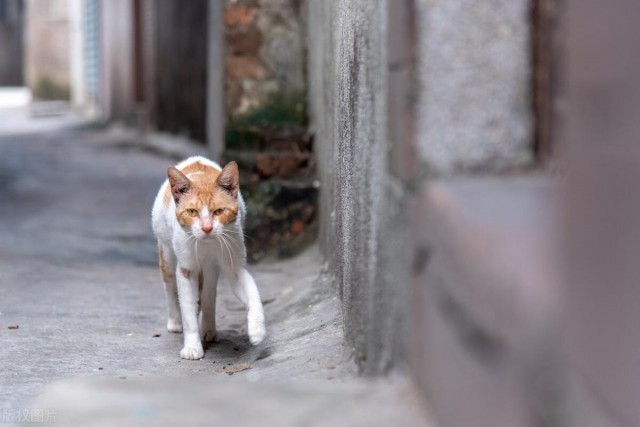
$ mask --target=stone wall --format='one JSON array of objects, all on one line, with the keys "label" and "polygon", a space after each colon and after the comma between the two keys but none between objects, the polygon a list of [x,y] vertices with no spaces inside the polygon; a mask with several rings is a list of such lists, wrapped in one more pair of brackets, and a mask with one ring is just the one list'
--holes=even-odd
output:
[{"label": "stone wall", "polygon": [[405,361],[406,341],[406,291],[409,283],[410,247],[407,243],[406,214],[406,188],[389,170],[389,133],[387,128],[388,106],[387,5],[386,1],[308,1],[310,98],[312,126],[316,134],[316,147],[321,185],[321,243],[329,265],[328,273],[337,285],[342,299],[347,338],[363,371],[367,373],[383,372]]},{"label": "stone wall", "polygon": [[226,61],[226,91],[228,115],[231,121],[265,107],[272,103],[291,103],[294,105],[282,107],[300,110],[299,114],[303,116],[305,83],[304,72],[304,43],[301,22],[300,0],[226,0],[225,23],[227,56]]},{"label": "stone wall", "polygon": [[298,252],[314,240],[317,232],[317,188],[314,175],[313,138],[307,128],[305,57],[302,0],[226,0],[224,17],[226,48],[226,70],[225,85],[227,118],[224,160],[236,160],[240,164],[243,190],[249,210],[246,232],[253,239],[248,242],[250,257],[255,260],[268,256],[288,256]]}]

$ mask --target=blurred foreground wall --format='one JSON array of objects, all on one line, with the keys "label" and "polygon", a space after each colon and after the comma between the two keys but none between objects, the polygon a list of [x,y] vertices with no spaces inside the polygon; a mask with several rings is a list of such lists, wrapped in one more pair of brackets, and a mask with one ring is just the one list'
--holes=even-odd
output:
[{"label": "blurred foreground wall", "polygon": [[640,35],[637,18],[640,14],[640,4],[636,2],[603,3],[598,1],[571,1],[566,4],[566,68],[565,101],[562,118],[562,139],[568,168],[562,189],[562,258],[563,298],[562,315],[563,353],[569,380],[565,425],[572,427],[616,427],[640,425],[640,335],[637,328],[640,323],[640,199],[638,192],[640,157],[638,153],[640,97],[640,57],[637,52]]}]

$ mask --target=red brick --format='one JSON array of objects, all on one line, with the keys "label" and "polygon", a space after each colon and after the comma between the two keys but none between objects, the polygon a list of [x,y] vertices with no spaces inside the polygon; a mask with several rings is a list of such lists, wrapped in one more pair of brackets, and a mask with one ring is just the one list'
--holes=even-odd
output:
[{"label": "red brick", "polygon": [[267,69],[257,57],[253,56],[240,56],[236,57],[231,57],[227,59],[227,77],[233,80],[254,79],[262,80],[266,78],[269,74]]},{"label": "red brick", "polygon": [[233,4],[227,6],[225,13],[225,22],[227,26],[247,26],[251,24],[254,20],[257,13],[257,8],[240,5],[231,5]]},{"label": "red brick", "polygon": [[291,225],[291,232],[294,234],[299,234],[303,232],[305,228],[305,224],[302,221],[298,220],[294,220]]},{"label": "red brick", "polygon": [[250,29],[246,31],[235,31],[227,33],[226,37],[227,43],[227,51],[230,56],[255,55],[258,54],[263,43],[263,36],[257,29]]}]

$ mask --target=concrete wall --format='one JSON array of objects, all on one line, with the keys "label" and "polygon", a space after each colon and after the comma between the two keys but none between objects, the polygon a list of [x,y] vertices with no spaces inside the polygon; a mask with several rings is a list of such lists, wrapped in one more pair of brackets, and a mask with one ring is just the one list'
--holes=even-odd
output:
[{"label": "concrete wall", "polygon": [[23,41],[24,23],[24,5],[22,0],[6,0],[0,3],[0,86],[22,86],[24,81],[23,70],[24,39]]},{"label": "concrete wall", "polygon": [[337,284],[341,294],[347,338],[363,371],[369,373],[385,371],[404,359],[406,333],[402,324],[406,307],[404,297],[408,282],[408,271],[404,268],[409,256],[403,217],[406,212],[403,186],[388,171],[387,92],[388,69],[386,43],[387,10],[385,1],[308,1],[310,103],[321,186],[321,243],[329,265],[328,273]]}]

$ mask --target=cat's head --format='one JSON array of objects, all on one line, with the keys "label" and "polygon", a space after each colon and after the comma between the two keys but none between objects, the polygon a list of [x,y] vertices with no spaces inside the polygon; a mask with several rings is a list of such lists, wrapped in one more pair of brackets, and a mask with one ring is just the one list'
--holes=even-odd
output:
[{"label": "cat's head", "polygon": [[167,173],[172,196],[175,202],[175,213],[178,221],[182,228],[197,239],[210,239],[222,234],[227,226],[235,222],[238,214],[239,172],[237,162],[230,162],[220,171],[210,168],[185,174],[176,168],[169,167]]}]

